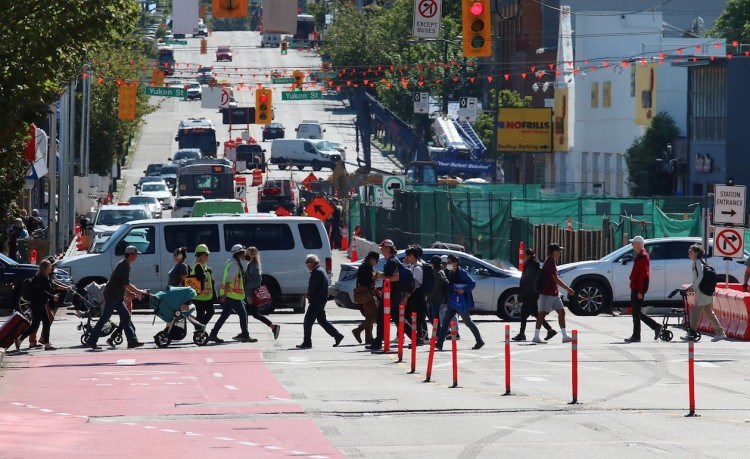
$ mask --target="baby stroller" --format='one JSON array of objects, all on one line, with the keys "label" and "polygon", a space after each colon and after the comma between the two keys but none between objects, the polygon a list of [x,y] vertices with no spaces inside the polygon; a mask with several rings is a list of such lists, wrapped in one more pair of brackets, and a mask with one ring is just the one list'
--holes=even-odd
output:
[{"label": "baby stroller", "polygon": [[[675,318],[675,324],[672,326],[682,328],[686,331],[689,331],[690,327],[689,315],[687,305],[687,289],[683,288],[672,290],[668,297],[670,299],[678,293],[680,294],[683,300],[683,308],[672,308],[669,313],[664,315],[662,332],[659,338],[664,341],[671,341],[673,338],[673,332],[668,329],[670,318]],[[696,329],[693,334],[695,342],[700,341],[702,334]]]},{"label": "baby stroller", "polygon": [[[84,287],[85,296],[73,291],[74,295],[77,295],[81,300],[81,305],[87,308],[83,311],[77,310],[76,313],[80,318],[85,319],[76,328],[82,332],[80,340],[83,345],[88,342],[93,327],[91,323],[93,318],[101,315],[104,305],[104,290],[107,284],[100,284],[93,282]],[[109,335],[118,330],[112,337],[113,342],[118,345],[123,343],[122,330],[118,329],[118,325],[109,320],[103,327],[100,336],[104,337]]]},{"label": "baby stroller", "polygon": [[193,306],[188,303],[196,296],[196,292],[190,287],[168,287],[166,291],[161,291],[151,295],[148,303],[154,310],[154,314],[167,323],[165,330],[161,331],[154,336],[154,341],[158,348],[165,348],[173,341],[183,340],[187,334],[187,325],[188,321],[196,327],[193,337],[193,342],[199,346],[207,345],[209,337],[205,330],[205,326],[196,320],[192,314],[195,310]]}]

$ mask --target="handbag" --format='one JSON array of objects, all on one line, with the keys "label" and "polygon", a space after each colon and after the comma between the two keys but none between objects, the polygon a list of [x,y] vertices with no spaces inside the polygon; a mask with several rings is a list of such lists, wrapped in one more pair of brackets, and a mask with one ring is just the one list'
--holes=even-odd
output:
[{"label": "handbag", "polygon": [[454,291],[450,296],[448,306],[458,311],[462,312],[466,312],[468,309],[466,301],[465,296]]},{"label": "handbag", "polygon": [[363,305],[367,303],[373,301],[373,296],[370,290],[367,286],[359,286],[354,289],[354,303]]},{"label": "handbag", "polygon": [[252,290],[252,305],[257,308],[265,306],[272,302],[272,297],[266,286],[261,286]]}]

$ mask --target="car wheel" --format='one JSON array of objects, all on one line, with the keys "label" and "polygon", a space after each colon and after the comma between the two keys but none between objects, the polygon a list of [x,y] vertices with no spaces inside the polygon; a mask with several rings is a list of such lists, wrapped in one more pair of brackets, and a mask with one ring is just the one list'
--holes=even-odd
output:
[{"label": "car wheel", "polygon": [[286,162],[285,158],[279,158],[277,161],[279,169],[281,170],[285,170],[286,168]]},{"label": "car wheel", "polygon": [[319,171],[323,168],[317,160],[313,160],[311,165],[314,171]]},{"label": "car wheel", "polygon": [[298,170],[302,171],[304,169],[304,165],[299,165],[297,166]]},{"label": "car wheel", "polygon": [[575,293],[575,298],[570,301],[569,307],[570,311],[579,316],[593,316],[597,315],[610,306],[610,302],[609,293],[605,286],[602,282],[593,280],[585,280],[575,285],[574,289]]},{"label": "car wheel", "polygon": [[516,321],[520,320],[522,304],[520,296],[520,290],[516,289],[510,289],[504,293],[498,300],[497,307],[497,316],[501,319],[507,321]]}]

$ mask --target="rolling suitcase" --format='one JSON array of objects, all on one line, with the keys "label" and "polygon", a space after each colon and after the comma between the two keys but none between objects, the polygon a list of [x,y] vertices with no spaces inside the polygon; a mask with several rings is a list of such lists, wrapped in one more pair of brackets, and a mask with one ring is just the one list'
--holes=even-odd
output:
[{"label": "rolling suitcase", "polygon": [[13,342],[22,335],[30,326],[31,322],[27,316],[18,312],[14,312],[2,326],[0,326],[0,347],[6,349],[15,343]]}]

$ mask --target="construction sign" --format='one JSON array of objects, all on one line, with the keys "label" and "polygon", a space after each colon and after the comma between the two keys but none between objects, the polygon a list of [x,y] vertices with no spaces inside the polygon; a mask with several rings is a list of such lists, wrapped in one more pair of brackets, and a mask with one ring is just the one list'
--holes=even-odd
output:
[{"label": "construction sign", "polygon": [[306,207],[306,211],[309,216],[317,218],[322,221],[326,221],[333,213],[335,209],[325,198],[321,197],[317,197]]},{"label": "construction sign", "polygon": [[319,180],[317,176],[316,176],[312,173],[310,173],[301,183],[306,187],[304,188],[310,189],[311,183]]}]

